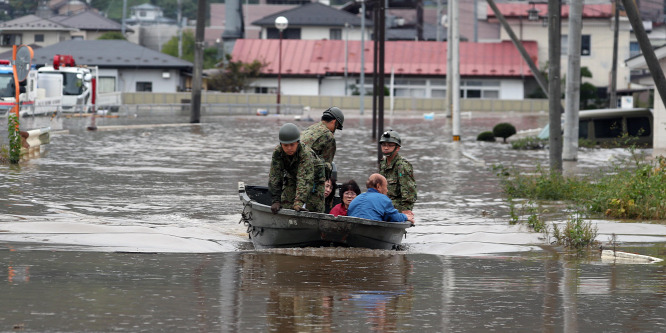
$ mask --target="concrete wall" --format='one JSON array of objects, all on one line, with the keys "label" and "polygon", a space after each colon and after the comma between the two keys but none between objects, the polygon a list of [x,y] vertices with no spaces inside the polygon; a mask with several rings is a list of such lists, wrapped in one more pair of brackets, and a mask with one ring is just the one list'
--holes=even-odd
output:
[{"label": "concrete wall", "polygon": [[[476,111],[507,112],[511,111],[524,112],[539,112],[548,110],[548,99],[502,100],[461,99],[461,111]],[[324,110],[331,106],[337,106],[344,110],[360,110],[360,96],[322,96],[282,95],[281,104],[306,106],[313,110]],[[210,92],[202,91],[202,104],[251,104],[272,105],[276,104],[276,94],[237,94]],[[180,93],[123,93],[124,104],[173,104],[188,103],[191,98],[191,93],[187,92]],[[446,99],[440,98],[395,98],[395,110],[422,112],[444,112]],[[372,96],[365,96],[365,112],[372,112]],[[389,104],[389,98],[385,97],[385,109],[388,110]]]}]

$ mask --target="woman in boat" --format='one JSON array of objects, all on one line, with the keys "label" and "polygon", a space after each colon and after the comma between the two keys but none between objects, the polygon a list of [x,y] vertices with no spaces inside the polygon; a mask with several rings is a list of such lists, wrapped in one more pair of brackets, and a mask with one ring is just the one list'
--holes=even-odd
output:
[{"label": "woman in boat", "polygon": [[339,189],[339,194],[342,202],[331,209],[330,214],[337,216],[347,216],[347,212],[349,205],[355,197],[361,193],[360,189],[357,183],[353,180],[349,180],[349,181],[341,185]]},{"label": "woman in boat", "polygon": [[324,204],[325,208],[324,214],[325,213],[329,214],[333,206],[334,201],[335,197],[335,183],[336,183],[335,179],[331,178],[330,178],[326,180],[325,184],[324,197],[325,195],[325,200]]}]

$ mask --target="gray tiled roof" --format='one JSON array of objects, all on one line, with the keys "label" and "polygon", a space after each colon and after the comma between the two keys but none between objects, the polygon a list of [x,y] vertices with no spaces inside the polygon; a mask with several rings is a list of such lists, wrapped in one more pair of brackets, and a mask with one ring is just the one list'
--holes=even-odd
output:
[{"label": "gray tiled roof", "polygon": [[53,56],[57,54],[69,54],[73,56],[77,64],[84,65],[98,66],[102,68],[168,68],[185,69],[192,70],[193,63],[123,40],[70,40],[34,50],[33,64],[40,65],[52,63]]},{"label": "gray tiled roof", "polygon": [[58,16],[50,17],[49,20],[61,23],[61,24],[83,30],[108,31],[121,31],[123,26],[119,23],[92,11],[86,11],[70,16],[60,15]]},{"label": "gray tiled roof", "polygon": [[43,31],[73,31],[78,29],[63,25],[63,24],[36,16],[31,14],[12,20],[0,23],[0,30],[5,31],[32,31],[36,30]]},{"label": "gray tiled roof", "polygon": [[[274,27],[275,19],[280,16],[285,16],[289,22],[289,26],[343,26],[347,23],[356,26],[360,26],[361,22],[361,18],[348,12],[336,9],[336,8],[318,3],[310,3],[302,6],[276,13],[265,17],[256,21],[252,22],[253,25]],[[372,21],[366,19],[366,25],[371,27]]]}]

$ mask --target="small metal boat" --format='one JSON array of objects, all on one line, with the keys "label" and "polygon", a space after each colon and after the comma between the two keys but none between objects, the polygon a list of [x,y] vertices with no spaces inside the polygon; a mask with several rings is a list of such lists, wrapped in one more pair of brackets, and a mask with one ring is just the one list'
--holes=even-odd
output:
[{"label": "small metal boat", "polygon": [[273,214],[270,207],[271,199],[267,186],[246,186],[243,182],[239,182],[239,195],[243,205],[241,221],[247,225],[247,231],[256,249],[302,247],[340,246],[345,247],[357,247],[373,249],[403,250],[402,241],[405,237],[407,228],[412,226],[411,222],[385,222],[345,216],[336,217],[330,214],[307,212],[300,212],[283,208],[277,214]]}]

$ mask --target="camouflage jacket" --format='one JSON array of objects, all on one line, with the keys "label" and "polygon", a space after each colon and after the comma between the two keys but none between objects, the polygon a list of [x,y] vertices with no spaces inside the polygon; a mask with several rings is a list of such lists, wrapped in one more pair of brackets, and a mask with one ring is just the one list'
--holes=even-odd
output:
[{"label": "camouflage jacket", "polygon": [[308,147],[300,143],[297,152],[292,156],[287,155],[283,150],[279,143],[273,151],[268,185],[273,203],[278,202],[290,209],[296,204],[302,205],[306,204],[309,211],[323,211],[324,175],[324,168],[323,163],[315,153]]},{"label": "camouflage jacket", "polygon": [[412,165],[407,160],[396,154],[390,164],[387,163],[387,159],[385,158],[380,162],[379,173],[387,179],[388,183],[388,195],[391,199],[393,204],[399,211],[412,210],[414,204],[417,199],[417,188],[414,177]]},{"label": "camouflage jacket", "polygon": [[323,122],[319,122],[310,126],[301,133],[301,142],[310,148],[328,164],[332,163],[336,152],[336,141],[334,135],[326,126]]}]

